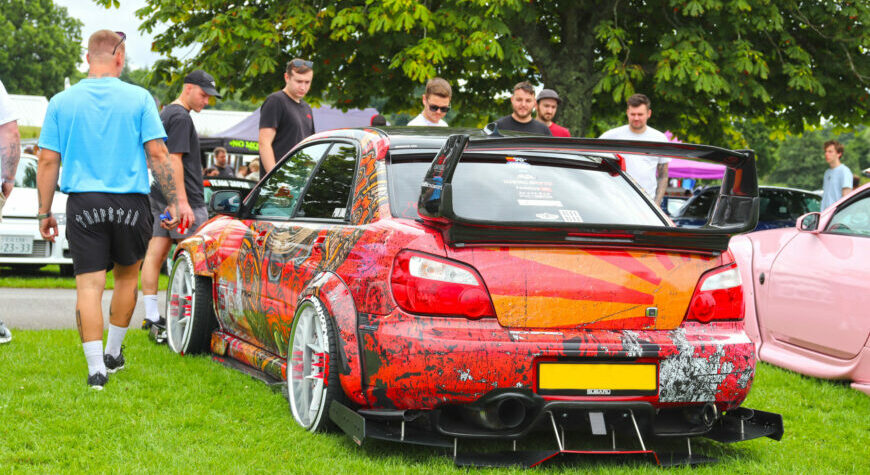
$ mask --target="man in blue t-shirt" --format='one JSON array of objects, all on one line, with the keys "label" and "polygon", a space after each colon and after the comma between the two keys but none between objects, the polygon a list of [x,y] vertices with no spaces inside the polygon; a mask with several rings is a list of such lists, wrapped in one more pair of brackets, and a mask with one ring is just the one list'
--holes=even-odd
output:
[{"label": "man in blue t-shirt", "polygon": [[823,181],[823,195],[820,209],[824,210],[852,191],[852,185],[853,177],[851,172],[847,166],[841,163],[844,148],[842,144],[836,141],[829,141],[824,144],[825,148],[825,159],[830,168],[825,171]]},{"label": "man in blue t-shirt", "polygon": [[[188,225],[194,221],[193,213],[185,198],[175,191],[183,186],[182,171],[173,167],[164,140],[166,136],[153,99],[145,89],[119,81],[125,60],[124,34],[101,29],[89,37],[87,58],[89,65],[88,77],[67,90],[55,95],[50,101],[39,139],[41,150],[37,176],[40,232],[46,240],[53,241],[58,233],[57,221],[49,212],[62,163],[61,191],[68,194],[66,232],[76,277],[76,319],[88,367],[87,383],[92,388],[101,390],[108,380],[108,374],[123,369],[125,362],[121,346],[136,303],[139,270],[151,233],[148,166],[162,188],[171,216],[168,226]],[[112,295],[109,330],[104,354],[103,345],[102,293],[105,287],[106,271],[113,269],[115,289]]]}]

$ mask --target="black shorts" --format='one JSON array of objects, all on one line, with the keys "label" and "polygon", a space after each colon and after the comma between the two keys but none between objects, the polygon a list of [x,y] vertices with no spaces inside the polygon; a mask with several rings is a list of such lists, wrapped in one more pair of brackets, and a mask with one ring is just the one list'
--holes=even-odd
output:
[{"label": "black shorts", "polygon": [[69,194],[66,210],[67,215],[66,234],[76,275],[85,273],[111,269],[114,262],[120,265],[132,265],[144,257],[151,236],[152,220],[148,196],[143,194],[119,194],[90,192]]}]

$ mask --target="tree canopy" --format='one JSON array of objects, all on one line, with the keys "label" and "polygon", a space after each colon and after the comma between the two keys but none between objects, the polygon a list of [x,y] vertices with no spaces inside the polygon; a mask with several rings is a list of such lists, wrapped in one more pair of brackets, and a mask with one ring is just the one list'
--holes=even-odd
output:
[{"label": "tree canopy", "polygon": [[0,0],[0,77],[9,93],[52,96],[63,89],[65,77],[75,77],[78,73],[76,68],[81,59],[81,22],[74,18],[69,17],[65,7],[58,7],[50,0]]},{"label": "tree canopy", "polygon": [[[420,85],[433,76],[442,76],[454,85],[455,124],[478,125],[511,111],[505,96],[516,82],[527,79],[558,91],[563,100],[558,120],[576,135],[596,135],[606,128],[624,122],[624,98],[641,91],[653,99],[652,126],[671,130],[685,140],[737,145],[746,140],[733,125],[737,120],[756,119],[775,129],[797,131],[826,119],[841,124],[862,124],[868,111],[870,75],[870,3],[863,1],[796,0],[537,0],[347,0],[253,1],[248,2],[151,0],[136,13],[143,19],[142,29],[150,31],[163,22],[169,28],[155,39],[154,48],[168,57],[155,65],[156,80],[175,81],[188,69],[201,66],[217,77],[220,85],[249,99],[261,98],[282,86],[284,62],[295,56],[315,61],[315,78],[309,97],[343,107],[364,107],[374,98],[384,98],[387,113],[419,109]],[[183,60],[172,53],[200,43],[198,53]],[[116,0],[93,0],[107,7]]]}]

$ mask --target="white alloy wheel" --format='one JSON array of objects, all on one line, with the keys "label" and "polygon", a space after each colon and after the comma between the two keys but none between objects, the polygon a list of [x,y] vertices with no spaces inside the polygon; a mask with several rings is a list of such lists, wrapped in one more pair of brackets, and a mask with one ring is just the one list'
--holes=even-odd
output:
[{"label": "white alloy wheel", "polygon": [[330,342],[331,328],[325,311],[319,303],[306,301],[301,304],[293,323],[288,356],[287,375],[289,402],[294,417],[298,424],[307,430],[314,432],[323,429],[329,416],[324,417],[329,403],[332,399],[329,386],[331,381],[337,381],[337,375],[330,375]]},{"label": "white alloy wheel", "polygon": [[[197,310],[202,311],[203,304],[209,305],[211,302],[197,302],[203,295],[203,291],[197,287],[202,285],[194,273],[192,260],[187,252],[182,252],[174,262],[169,281],[166,310],[167,340],[172,351],[180,354],[195,353],[203,350],[201,346],[202,335],[197,334],[204,330],[201,325],[196,325],[197,316],[202,320],[212,315],[202,316],[197,315]],[[192,339],[196,340],[192,346]]]}]

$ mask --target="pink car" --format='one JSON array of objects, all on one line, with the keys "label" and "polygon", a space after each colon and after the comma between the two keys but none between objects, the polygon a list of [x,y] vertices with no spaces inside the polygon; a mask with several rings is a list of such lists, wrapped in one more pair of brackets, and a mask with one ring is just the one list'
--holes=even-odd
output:
[{"label": "pink car", "polygon": [[795,227],[755,232],[732,237],[730,248],[739,264],[746,302],[745,324],[747,333],[755,343],[760,360],[817,378],[851,380],[853,388],[870,395],[870,248],[870,183],[857,189],[826,210],[807,214],[799,218]]}]

